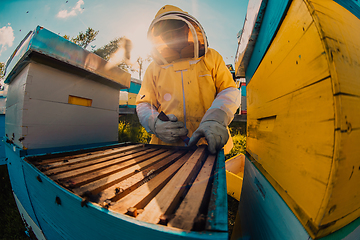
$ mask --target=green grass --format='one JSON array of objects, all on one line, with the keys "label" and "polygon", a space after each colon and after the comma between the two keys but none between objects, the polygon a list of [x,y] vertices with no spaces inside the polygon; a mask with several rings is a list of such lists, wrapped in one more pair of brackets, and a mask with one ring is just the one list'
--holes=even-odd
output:
[{"label": "green grass", "polygon": [[6,165],[1,165],[0,168],[0,228],[0,239],[3,240],[17,239],[20,240],[25,239],[29,239],[25,233],[25,227],[23,223],[17,208],[14,197],[12,193],[12,190]]},{"label": "green grass", "polygon": [[234,145],[232,149],[229,153],[225,155],[225,159],[228,159],[239,154],[245,154],[246,148],[246,136],[244,135],[237,135],[233,136],[233,143]]},{"label": "green grass", "polygon": [[227,154],[225,156],[226,159],[228,159],[236,155],[241,154],[245,154],[246,150],[246,123],[240,122],[232,122],[229,126],[230,131],[233,141],[234,146],[233,147],[231,151]]},{"label": "green grass", "polygon": [[147,133],[145,129],[140,123],[136,114],[132,114],[128,115],[124,115],[119,117],[118,137],[118,141],[121,142],[142,143],[149,143],[151,138],[151,134]]}]

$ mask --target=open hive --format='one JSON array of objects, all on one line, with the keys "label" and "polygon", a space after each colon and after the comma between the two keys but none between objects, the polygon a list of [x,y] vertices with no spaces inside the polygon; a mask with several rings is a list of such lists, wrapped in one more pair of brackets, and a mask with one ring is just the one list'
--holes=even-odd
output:
[{"label": "open hive", "polygon": [[223,161],[218,161],[216,155],[209,155],[204,145],[196,149],[167,147],[155,145],[134,144],[120,144],[115,146],[98,148],[91,150],[83,150],[70,153],[55,154],[29,157],[25,158],[28,163],[32,164],[54,181],[68,190],[83,198],[82,205],[86,205],[88,201],[101,206],[109,210],[128,215],[146,222],[165,225],[188,231],[198,231],[217,230],[222,227],[221,219],[222,215],[226,216],[226,209],[221,215],[214,212],[220,209],[216,201],[222,200],[217,191],[218,187],[222,187],[218,172],[224,172]]},{"label": "open hive", "polygon": [[6,142],[5,147],[10,180],[17,205],[26,226],[38,239],[111,239],[117,238],[128,239],[227,239],[227,210],[224,158],[223,151],[216,156],[209,156],[204,147],[196,149],[184,148],[169,148],[161,146],[118,144],[119,91],[130,86],[130,74],[58,35],[38,26],[35,30],[30,32],[18,46],[6,65],[5,83],[10,84],[6,107],[5,128]]}]

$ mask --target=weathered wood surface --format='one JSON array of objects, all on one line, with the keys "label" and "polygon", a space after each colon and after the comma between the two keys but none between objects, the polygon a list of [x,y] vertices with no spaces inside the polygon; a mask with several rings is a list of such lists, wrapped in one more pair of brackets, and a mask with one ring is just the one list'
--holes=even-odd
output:
[{"label": "weathered wood surface", "polygon": [[[88,201],[98,204],[102,207],[118,213],[126,214],[140,220],[150,223],[157,223],[189,231],[205,231],[209,204],[215,207],[217,203],[208,204],[212,201],[216,201],[211,190],[213,186],[213,179],[218,187],[217,170],[213,178],[213,169],[218,167],[216,163],[217,156],[209,155],[205,146],[198,147],[197,149],[168,147],[155,145],[138,145],[120,146],[112,148],[95,150],[88,153],[81,152],[71,155],[56,155],[47,159],[43,155],[38,159],[31,157],[27,161],[32,162],[50,178],[84,199],[82,205]],[[226,210],[223,215],[227,217]],[[215,211],[212,206],[211,212]],[[218,231],[220,229],[210,229]]]},{"label": "weathered wood surface", "polygon": [[[116,201],[120,199],[135,189],[142,184],[142,182],[147,180],[151,174],[155,174],[160,171],[164,168],[168,167],[169,163],[170,165],[185,153],[180,152],[176,152],[167,157],[165,157],[161,160],[147,168],[124,180],[119,183],[112,186],[108,188],[101,192],[101,195],[99,201],[103,201],[107,199],[111,199],[112,201]],[[93,191],[93,194],[97,194],[97,192]]]},{"label": "weathered wood surface", "polygon": [[293,0],[291,5],[262,61],[247,86],[247,117],[248,127],[247,150],[255,164],[278,192],[313,238],[323,237],[345,226],[360,217],[358,153],[357,145],[359,141],[360,84],[358,80],[360,75],[360,45],[359,41],[360,19],[334,1],[312,0]]},{"label": "weathered wood surface", "polygon": [[[114,169],[114,174],[106,175],[100,179],[96,181],[92,181],[92,183],[86,184],[75,189],[74,188],[74,192],[80,194],[81,196],[81,192],[91,191],[93,195],[101,192],[109,186],[114,186],[114,181],[118,182],[124,180],[128,179],[138,173],[162,159],[167,157],[173,153],[173,151],[169,151],[159,150],[147,155],[148,159],[147,159],[136,164],[132,164],[125,167],[121,167],[118,172],[117,169]],[[106,182],[106,184],[103,183]]]},{"label": "weathered wood surface", "polygon": [[270,44],[273,39],[273,37],[277,30],[281,22],[283,17],[286,13],[287,8],[291,0],[273,0],[268,2],[266,6],[266,12],[264,15],[263,19],[257,40],[246,72],[246,78],[248,83],[253,76],[256,71],[264,56]]},{"label": "weathered wood surface", "polygon": [[215,160],[215,155],[210,155],[207,159],[202,168],[200,172],[192,185],[188,193],[177,210],[176,209],[175,217],[169,222],[169,226],[175,227],[190,231],[193,227],[196,218],[200,210],[201,205],[203,202],[203,197],[205,196],[205,192],[209,184],[210,179]]},{"label": "weathered wood surface", "polygon": [[177,206],[175,206],[186,189],[187,185],[191,183],[191,179],[194,175],[200,168],[202,164],[203,159],[205,156],[205,147],[199,147],[196,151],[170,181],[151,201],[145,208],[143,213],[137,218],[147,222],[154,223],[158,223],[161,216],[170,213]]},{"label": "weathered wood surface", "polygon": [[96,156],[96,159],[92,160],[87,159],[87,161],[80,162],[76,164],[73,164],[46,171],[45,174],[48,175],[57,174],[53,178],[54,180],[67,178],[71,176],[78,175],[79,172],[89,172],[93,169],[98,169],[106,167],[123,162],[127,160],[146,154],[155,150],[156,149],[138,149],[121,153],[101,158]]},{"label": "weathered wood surface", "polygon": [[41,167],[42,171],[46,171],[46,175],[52,173],[47,171],[48,169],[57,168],[57,173],[61,172],[59,169],[60,166],[65,166],[74,164],[80,162],[85,162],[91,160],[100,159],[98,158],[104,159],[105,157],[115,155],[113,154],[127,153],[127,151],[134,150],[134,149],[141,150],[143,146],[142,144],[137,144],[139,145],[135,145],[125,146],[119,149],[115,148],[116,149],[110,149],[98,152],[94,153],[96,154],[90,153],[85,153],[74,156],[65,156],[52,159],[48,160],[44,160],[40,162],[36,162],[35,165],[42,165]]},{"label": "weathered wood surface", "polygon": [[222,149],[218,154],[213,177],[214,177],[213,183],[213,187],[211,189],[211,193],[208,210],[208,214],[205,229],[211,231],[219,231],[228,232],[228,220],[227,215],[221,214],[228,211],[226,188],[221,186],[226,186],[225,160],[225,155]]},{"label": "weathered wood surface", "polygon": [[[164,151],[164,150],[145,149],[144,151],[129,155],[105,162],[88,166],[78,169],[72,171],[66,172],[54,176],[51,178],[55,180],[62,179],[68,179],[72,177],[79,177],[78,181],[83,181],[86,179],[94,177],[102,174],[106,174],[131,165],[142,161],[149,157],[153,156],[160,153]],[[80,176],[85,174],[86,172],[88,175],[81,177]]]},{"label": "weathered wood surface", "polygon": [[[152,161],[156,161],[160,159],[159,154],[163,153],[166,150],[157,150],[157,151],[149,153],[140,157],[136,159],[132,159],[127,162],[116,167],[112,167],[104,169],[105,170],[100,169],[99,171],[92,173],[84,178],[80,176],[79,182],[86,183],[86,184],[74,189],[74,192],[80,195],[86,192],[94,190],[98,188],[105,188],[114,184],[120,181],[124,178],[133,173],[136,173],[136,171],[140,171],[141,167],[143,161],[153,156]],[[75,181],[74,185],[79,183]],[[97,176],[99,176],[99,180]]]},{"label": "weathered wood surface", "polygon": [[141,209],[145,207],[146,205],[161,189],[183,164],[186,162],[191,155],[190,153],[181,158],[169,167],[156,176],[148,182],[143,185],[134,191],[130,194],[126,196],[109,208],[115,211],[122,213],[126,213],[129,206],[133,206],[133,207]]}]

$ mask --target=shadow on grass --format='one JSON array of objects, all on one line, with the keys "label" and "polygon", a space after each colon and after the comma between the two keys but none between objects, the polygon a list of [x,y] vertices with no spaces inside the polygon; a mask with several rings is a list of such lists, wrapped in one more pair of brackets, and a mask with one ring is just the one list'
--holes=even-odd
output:
[{"label": "shadow on grass", "polygon": [[20,240],[25,239],[29,239],[25,232],[25,227],[18,211],[12,191],[7,168],[7,165],[0,165],[0,225],[0,239],[4,240],[15,239]]}]

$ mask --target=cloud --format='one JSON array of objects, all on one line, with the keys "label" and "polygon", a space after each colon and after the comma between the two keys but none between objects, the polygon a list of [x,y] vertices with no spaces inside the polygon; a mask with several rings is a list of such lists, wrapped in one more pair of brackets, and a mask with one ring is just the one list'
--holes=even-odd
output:
[{"label": "cloud", "polygon": [[71,11],[65,10],[61,10],[57,15],[58,18],[67,18],[71,16],[75,16],[79,13],[82,13],[83,11],[84,10],[81,7],[81,5],[85,4],[83,0],[79,0],[76,4],[75,7],[73,7]]},{"label": "cloud", "polygon": [[13,45],[14,39],[15,39],[13,30],[11,26],[9,26],[11,24],[8,24],[8,26],[4,26],[5,27],[0,28],[0,54],[8,48],[6,47],[10,47]]}]

